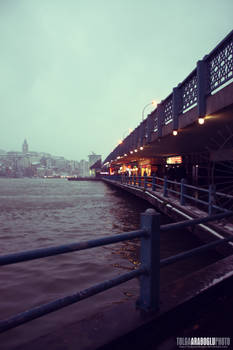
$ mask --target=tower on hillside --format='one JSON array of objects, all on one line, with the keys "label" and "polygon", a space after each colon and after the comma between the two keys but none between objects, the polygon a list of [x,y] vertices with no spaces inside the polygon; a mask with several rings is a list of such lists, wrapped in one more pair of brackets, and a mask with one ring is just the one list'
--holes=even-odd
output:
[{"label": "tower on hillside", "polygon": [[24,153],[28,153],[29,147],[28,148],[28,144],[25,138],[23,145],[22,146],[22,152]]}]

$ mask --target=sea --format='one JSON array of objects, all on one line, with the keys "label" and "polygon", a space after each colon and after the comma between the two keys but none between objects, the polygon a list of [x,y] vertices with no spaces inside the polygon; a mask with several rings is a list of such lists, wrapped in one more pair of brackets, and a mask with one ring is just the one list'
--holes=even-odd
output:
[{"label": "sea", "polygon": [[[148,203],[100,181],[68,181],[64,179],[20,178],[0,178],[0,256],[39,248],[55,246],[84,241],[131,231],[140,228],[140,214],[152,206]],[[0,267],[0,311],[1,319],[7,319],[13,315],[37,306],[77,292],[101,282],[137,268],[140,258],[140,240],[136,240],[52,257]],[[68,326],[115,304],[137,299],[139,291],[137,278],[122,285],[16,328],[0,335],[0,350],[7,350],[14,349],[25,343]],[[187,230],[178,230],[161,234],[161,259],[198,246],[203,243],[193,233]],[[172,265],[161,270],[161,285],[165,286],[175,280],[182,279],[185,275],[217,260],[220,256],[215,252]],[[161,214],[161,222],[165,224],[171,222],[169,218]]]}]

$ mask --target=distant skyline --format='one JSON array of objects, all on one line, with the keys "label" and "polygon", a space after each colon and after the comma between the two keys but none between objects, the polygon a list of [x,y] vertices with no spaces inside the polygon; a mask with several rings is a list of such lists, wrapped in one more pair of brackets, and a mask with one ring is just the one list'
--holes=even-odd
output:
[{"label": "distant skyline", "polygon": [[16,149],[8,149],[0,148],[0,151],[5,151],[6,153],[10,152],[23,153],[38,153],[51,155],[53,157],[63,157],[68,160],[74,160],[76,161],[87,160],[87,159],[89,155],[84,159],[69,159],[65,158],[63,154],[51,154],[50,152],[42,151],[38,150],[36,151],[32,149],[30,149],[26,139],[24,139],[24,140],[20,147]]},{"label": "distant skyline", "polygon": [[[0,114],[1,118],[0,131],[0,148],[9,151],[21,151],[23,140],[27,139],[30,150],[64,156],[67,159],[81,160],[86,158],[92,151],[102,155],[103,160],[113,150],[119,139],[126,135],[129,128],[134,129],[141,121],[143,107],[152,100],[159,102],[172,92],[172,88],[178,85],[196,67],[196,62],[210,52],[232,29],[233,0],[227,0],[117,0],[42,0],[38,1],[26,0],[11,1],[0,0],[0,41],[1,45],[0,66]],[[151,111],[149,107],[145,110],[145,115]]]}]

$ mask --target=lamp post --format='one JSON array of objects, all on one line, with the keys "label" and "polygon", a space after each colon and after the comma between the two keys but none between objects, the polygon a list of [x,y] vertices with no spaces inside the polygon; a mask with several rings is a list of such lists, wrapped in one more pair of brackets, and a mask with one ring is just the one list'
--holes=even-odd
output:
[{"label": "lamp post", "polygon": [[145,110],[148,106],[152,106],[156,107],[157,106],[157,102],[153,100],[154,101],[152,101],[144,106],[143,110],[142,111],[142,122],[144,119],[144,114]]}]

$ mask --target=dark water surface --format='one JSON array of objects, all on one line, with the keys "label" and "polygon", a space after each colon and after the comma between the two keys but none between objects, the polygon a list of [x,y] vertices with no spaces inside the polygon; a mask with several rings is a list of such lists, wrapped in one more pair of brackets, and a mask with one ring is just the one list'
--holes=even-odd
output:
[{"label": "dark water surface", "polygon": [[[101,182],[72,182],[60,179],[0,179],[0,254],[4,255],[8,253],[81,241],[138,229],[140,224],[140,213],[145,211],[150,205],[132,196],[118,191]],[[0,311],[2,320],[16,313],[76,292],[95,284],[133,269],[138,265],[135,259],[138,250],[139,242],[130,242],[87,250],[8,266],[0,267]],[[138,295],[138,280],[133,280],[107,292],[73,305],[10,331],[0,336],[0,349],[13,349],[16,345],[68,325],[110,305],[134,298]],[[188,231],[178,231],[163,234],[161,238],[161,257],[165,257],[184,250],[190,249],[201,244],[199,240]],[[190,272],[214,261],[219,257],[215,254],[189,260],[162,270],[161,283],[165,284]],[[168,218],[162,217],[162,222],[168,222]]]}]

